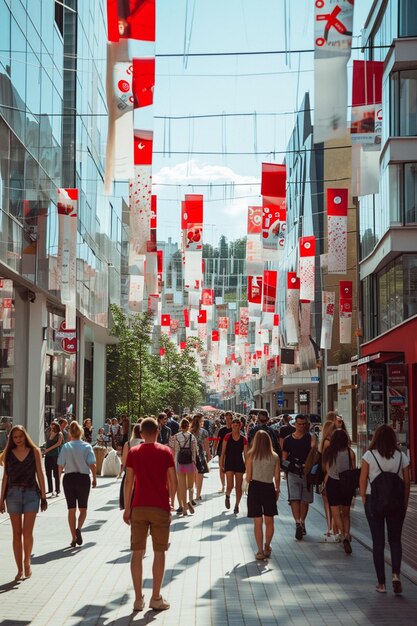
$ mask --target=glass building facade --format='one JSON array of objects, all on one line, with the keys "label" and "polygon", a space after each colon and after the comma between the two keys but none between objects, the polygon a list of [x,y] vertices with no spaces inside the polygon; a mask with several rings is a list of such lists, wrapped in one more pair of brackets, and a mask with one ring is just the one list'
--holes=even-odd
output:
[{"label": "glass building facade", "polygon": [[[0,0],[0,286],[1,307],[0,324],[0,350],[6,364],[0,370],[0,395],[12,399],[17,354],[14,344],[14,331],[29,335],[32,321],[29,309],[21,303],[22,313],[15,310],[20,301],[16,294],[43,294],[49,317],[43,322],[48,329],[45,382],[45,411],[49,416],[62,413],[76,405],[76,396],[92,397],[91,389],[82,389],[76,379],[90,381],[92,347],[98,329],[107,329],[109,301],[120,304],[123,198],[117,185],[113,196],[103,196],[104,159],[107,130],[107,110],[105,98],[106,58],[106,3],[94,0]],[[65,315],[61,300],[58,266],[58,234],[57,191],[59,187],[78,187],[77,282],[78,338],[83,344],[76,354],[67,354],[53,337]],[[26,417],[22,408],[18,410],[10,399],[3,409],[21,421]],[[84,412],[91,414],[91,401],[84,405]]]}]

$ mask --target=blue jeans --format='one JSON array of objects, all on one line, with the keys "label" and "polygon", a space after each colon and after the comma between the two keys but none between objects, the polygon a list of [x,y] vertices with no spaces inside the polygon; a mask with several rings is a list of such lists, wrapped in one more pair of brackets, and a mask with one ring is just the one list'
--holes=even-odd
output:
[{"label": "blue jeans", "polygon": [[385,522],[386,522],[388,534],[388,541],[390,546],[392,569],[393,574],[400,574],[401,567],[402,551],[401,537],[404,518],[404,513],[402,510],[395,514],[384,517],[374,516],[371,509],[371,497],[367,494],[365,504],[365,511],[372,537],[373,547],[373,559],[379,585],[380,584],[385,584],[385,562],[384,558],[385,540]]}]

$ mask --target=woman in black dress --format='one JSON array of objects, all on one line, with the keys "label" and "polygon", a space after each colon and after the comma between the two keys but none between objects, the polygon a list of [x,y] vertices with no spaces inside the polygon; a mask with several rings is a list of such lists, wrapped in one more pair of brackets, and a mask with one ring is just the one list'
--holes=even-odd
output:
[{"label": "woman in black dress", "polygon": [[232,432],[226,435],[223,441],[222,450],[220,461],[220,467],[225,472],[226,478],[226,490],[225,505],[227,509],[230,509],[230,494],[235,486],[236,500],[234,511],[236,515],[239,511],[239,505],[242,495],[242,489],[243,475],[245,471],[246,456],[248,443],[246,437],[241,434],[240,429],[241,426],[239,417],[232,420]]}]

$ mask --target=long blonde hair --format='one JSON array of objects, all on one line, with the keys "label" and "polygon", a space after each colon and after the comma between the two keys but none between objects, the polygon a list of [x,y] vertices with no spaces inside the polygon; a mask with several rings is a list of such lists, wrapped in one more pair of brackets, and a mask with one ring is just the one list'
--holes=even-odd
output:
[{"label": "long blonde hair", "polygon": [[267,432],[262,430],[258,430],[255,435],[250,449],[248,454],[251,456],[251,459],[257,459],[261,460],[275,455],[272,445],[271,439]]},{"label": "long blonde hair", "polygon": [[6,465],[7,458],[11,450],[15,448],[16,446],[13,440],[13,435],[15,431],[20,431],[24,434],[25,438],[25,443],[26,447],[34,449],[39,449],[38,447],[31,438],[24,427],[20,425],[15,425],[11,430],[8,437],[6,446],[2,454],[1,460],[2,464]]},{"label": "long blonde hair", "polygon": [[319,452],[322,453],[323,451],[324,442],[329,438],[336,429],[336,426],[334,422],[330,419],[324,423],[321,434],[321,439],[320,443]]}]

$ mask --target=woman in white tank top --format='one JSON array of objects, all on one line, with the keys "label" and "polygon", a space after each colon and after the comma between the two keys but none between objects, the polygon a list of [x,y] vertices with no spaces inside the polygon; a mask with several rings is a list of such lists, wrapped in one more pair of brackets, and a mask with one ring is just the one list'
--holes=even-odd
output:
[{"label": "woman in white tank top", "polygon": [[[278,455],[273,451],[271,439],[266,431],[259,430],[254,437],[246,462],[246,479],[249,485],[247,502],[248,506],[248,516],[254,520],[254,533],[258,551],[255,556],[259,560],[270,557],[272,551],[271,544],[274,533],[274,516],[278,514],[277,505],[280,488],[280,463]],[[265,523],[265,545],[264,540],[263,523]]]}]

